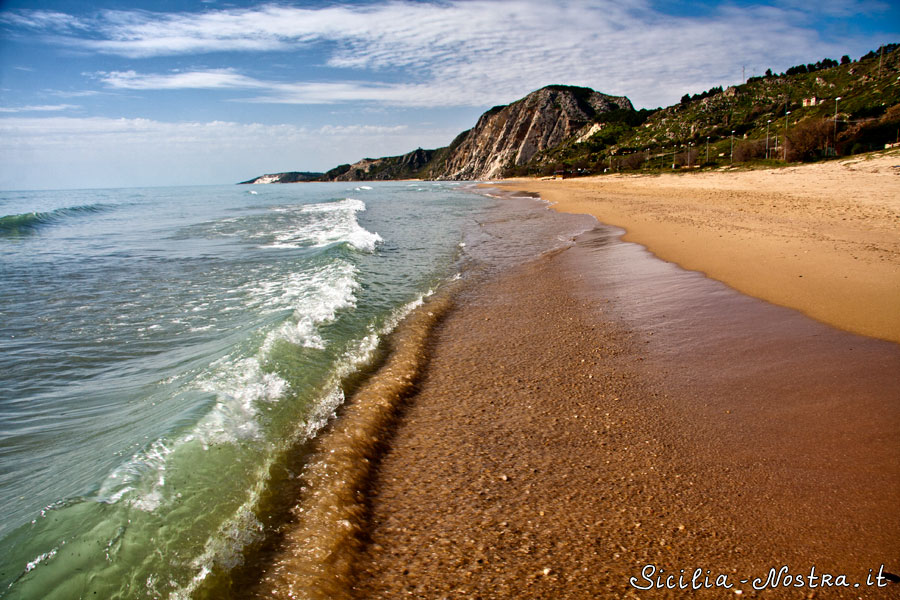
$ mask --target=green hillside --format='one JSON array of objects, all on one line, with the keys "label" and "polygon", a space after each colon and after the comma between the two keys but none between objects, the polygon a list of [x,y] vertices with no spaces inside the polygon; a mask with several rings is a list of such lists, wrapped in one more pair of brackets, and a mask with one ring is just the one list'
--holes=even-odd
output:
[{"label": "green hillside", "polygon": [[598,125],[600,130],[581,142],[572,140],[538,156],[527,166],[507,169],[506,176],[546,174],[554,172],[580,173],[629,170],[650,170],[686,167],[767,164],[815,160],[884,148],[885,144],[900,141],[900,45],[892,44],[878,49],[855,61],[843,56],[842,60],[825,59],[815,64],[794,66],[785,73],[751,78],[742,85],[685,96],[679,104],[654,111],[619,111]]}]

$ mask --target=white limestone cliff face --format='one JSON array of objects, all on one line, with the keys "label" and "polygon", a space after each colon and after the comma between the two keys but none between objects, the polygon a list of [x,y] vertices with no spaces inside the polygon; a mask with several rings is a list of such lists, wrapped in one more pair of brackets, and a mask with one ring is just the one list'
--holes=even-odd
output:
[{"label": "white limestone cliff face", "polygon": [[550,86],[541,89],[510,105],[493,109],[482,115],[477,124],[453,151],[437,175],[440,179],[478,180],[500,178],[504,167],[524,165],[540,152],[554,147],[588,127],[603,113],[617,109],[633,109],[628,98],[609,96],[589,89],[564,86]]}]

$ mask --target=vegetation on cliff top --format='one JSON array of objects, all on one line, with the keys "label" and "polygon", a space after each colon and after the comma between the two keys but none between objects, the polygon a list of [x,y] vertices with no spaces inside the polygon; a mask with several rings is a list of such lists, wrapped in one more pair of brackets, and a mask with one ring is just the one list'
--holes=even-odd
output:
[{"label": "vegetation on cliff top", "polygon": [[612,115],[595,134],[583,141],[571,140],[541,155],[523,168],[509,168],[504,175],[531,175],[557,172],[576,173],[726,165],[744,162],[771,163],[814,160],[881,149],[885,144],[900,142],[900,44],[890,44],[868,53],[856,62],[845,56],[840,60],[825,59],[813,64],[795,66],[778,76],[769,70],[765,76],[751,77],[745,84],[725,89],[719,87],[694,95],[685,95],[679,104],[654,111],[635,111],[636,115]]}]

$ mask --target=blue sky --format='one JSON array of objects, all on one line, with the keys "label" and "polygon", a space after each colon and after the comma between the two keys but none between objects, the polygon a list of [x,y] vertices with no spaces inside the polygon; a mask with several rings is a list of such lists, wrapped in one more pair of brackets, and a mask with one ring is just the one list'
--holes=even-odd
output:
[{"label": "blue sky", "polygon": [[159,0],[134,2],[64,0],[35,2],[0,0],[0,189],[18,189],[231,183],[267,172],[327,169],[341,163],[446,144],[490,106],[512,102],[533,90],[552,83],[584,85],[612,95],[627,95],[638,108],[675,104],[683,94],[741,82],[742,70],[747,76],[847,54],[854,59],[881,44],[900,41],[900,6],[891,0],[791,0],[760,2],[656,2],[652,0],[496,0],[277,2]]}]

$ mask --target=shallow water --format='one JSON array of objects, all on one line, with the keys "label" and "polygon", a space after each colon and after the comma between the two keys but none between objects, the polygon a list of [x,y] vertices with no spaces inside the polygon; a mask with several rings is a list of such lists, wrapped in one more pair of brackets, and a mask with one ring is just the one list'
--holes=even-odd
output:
[{"label": "shallow water", "polygon": [[0,596],[9,598],[134,597],[186,597],[213,572],[241,564],[245,549],[262,538],[265,506],[277,473],[293,447],[314,436],[344,399],[343,381],[371,363],[380,342],[406,313],[465,266],[465,232],[478,229],[477,218],[495,202],[453,183],[389,183],[361,187],[349,183],[0,193],[0,371],[0,507]]}]

